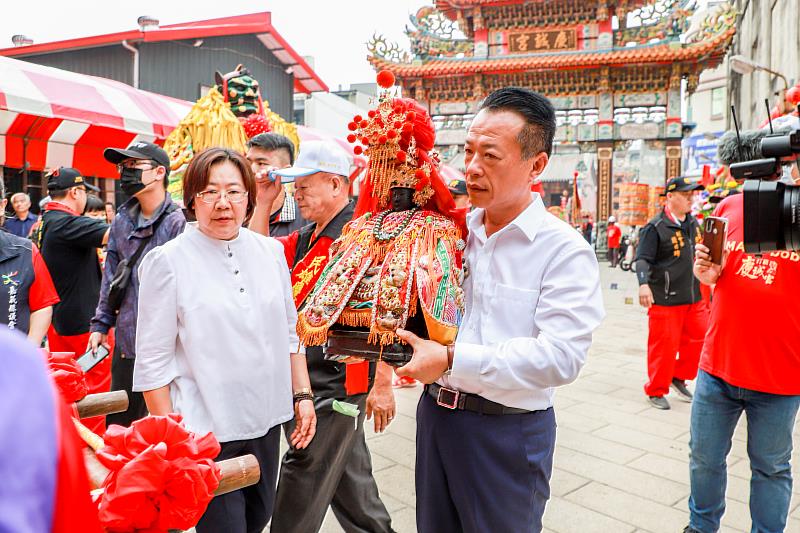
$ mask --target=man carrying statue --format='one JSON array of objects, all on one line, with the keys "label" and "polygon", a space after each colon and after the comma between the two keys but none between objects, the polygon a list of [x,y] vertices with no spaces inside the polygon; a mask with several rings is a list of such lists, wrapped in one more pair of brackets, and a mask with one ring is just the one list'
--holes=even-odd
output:
[{"label": "man carrying statue", "polygon": [[586,359],[593,332],[604,316],[597,261],[593,250],[576,230],[546,211],[540,195],[530,190],[548,163],[556,127],[555,112],[547,98],[528,89],[508,87],[488,95],[469,128],[465,145],[466,183],[473,210],[469,216],[464,289],[466,311],[456,339],[446,342],[405,331],[396,332],[415,349],[412,361],[397,370],[397,375],[413,377],[427,384],[417,407],[416,495],[417,529],[420,533],[451,531],[510,533],[541,530],[543,513],[549,496],[556,431],[553,398],[555,388],[575,380]]}]

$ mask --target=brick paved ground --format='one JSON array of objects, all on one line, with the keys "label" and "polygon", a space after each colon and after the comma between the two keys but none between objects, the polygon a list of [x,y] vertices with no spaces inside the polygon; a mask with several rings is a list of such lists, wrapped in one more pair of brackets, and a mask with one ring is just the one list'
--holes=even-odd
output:
[{"label": "brick paved ground", "polygon": [[[545,530],[554,533],[633,533],[680,533],[688,521],[687,501],[689,493],[688,474],[689,405],[670,397],[673,408],[669,411],[655,410],[647,405],[642,389],[646,368],[646,312],[637,305],[635,276],[601,264],[607,318],[596,334],[587,364],[576,382],[557,391],[555,403],[558,429],[551,498],[544,518]],[[415,494],[414,485],[415,407],[421,388],[398,391],[398,416],[384,435],[367,434],[373,458],[375,476],[396,530],[401,533],[416,532],[414,517]],[[725,532],[749,532],[749,466],[746,456],[746,428],[743,420],[737,431],[729,459],[728,504],[723,526]],[[794,488],[788,532],[800,533],[800,485],[799,481]],[[322,529],[323,533],[338,533],[342,530],[330,512]],[[800,472],[795,453],[794,478]],[[800,426],[795,427],[795,442],[800,434]]]}]

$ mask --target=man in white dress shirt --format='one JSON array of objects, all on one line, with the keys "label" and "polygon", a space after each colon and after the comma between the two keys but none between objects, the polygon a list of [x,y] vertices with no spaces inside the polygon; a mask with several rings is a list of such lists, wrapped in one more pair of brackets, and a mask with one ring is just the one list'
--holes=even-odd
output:
[{"label": "man in white dress shirt", "polygon": [[469,128],[466,144],[466,180],[471,203],[477,208],[469,215],[465,283],[466,311],[455,345],[443,346],[399,329],[398,334],[415,348],[413,360],[396,372],[407,375],[428,383],[418,405],[416,474],[417,526],[420,533],[450,531],[512,533],[541,530],[542,516],[548,498],[556,429],[553,401],[554,387],[574,381],[586,359],[593,331],[604,317],[598,266],[594,253],[580,234],[546,211],[540,195],[530,192],[532,184],[547,166],[555,130],[555,111],[546,97],[527,89],[504,88],[489,95]]}]

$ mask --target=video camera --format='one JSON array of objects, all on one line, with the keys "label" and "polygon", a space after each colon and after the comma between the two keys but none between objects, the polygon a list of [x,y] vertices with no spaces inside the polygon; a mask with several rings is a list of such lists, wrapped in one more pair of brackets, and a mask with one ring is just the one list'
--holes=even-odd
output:
[{"label": "video camera", "polygon": [[734,109],[732,109],[737,136],[737,148],[740,155],[739,162],[729,165],[730,174],[736,180],[745,180],[743,191],[744,248],[747,253],[760,253],[781,250],[800,250],[800,186],[788,185],[779,181],[783,171],[783,165],[789,163],[797,165],[797,159],[800,152],[800,129],[784,133],[772,133],[761,138],[759,146],[760,158],[745,160],[741,157],[742,148]]}]

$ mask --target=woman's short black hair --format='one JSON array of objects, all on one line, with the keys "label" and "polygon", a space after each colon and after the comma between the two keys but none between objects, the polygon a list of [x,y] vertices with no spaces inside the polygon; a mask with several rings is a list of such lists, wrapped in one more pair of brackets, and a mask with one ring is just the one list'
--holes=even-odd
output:
[{"label": "woman's short black hair", "polygon": [[258,147],[268,151],[285,150],[289,157],[290,166],[294,164],[295,154],[295,147],[291,140],[282,134],[271,133],[263,133],[256,135],[249,140],[247,144],[247,148]]},{"label": "woman's short black hair", "polygon": [[526,125],[520,133],[518,137],[523,159],[527,160],[541,152],[551,155],[556,126],[555,110],[548,98],[532,90],[518,87],[506,87],[493,92],[481,104],[480,110],[501,111],[512,111],[522,116],[526,120]]},{"label": "woman's short black hair", "polygon": [[97,196],[92,194],[88,194],[86,203],[85,212],[100,211],[105,211],[105,203]]}]

